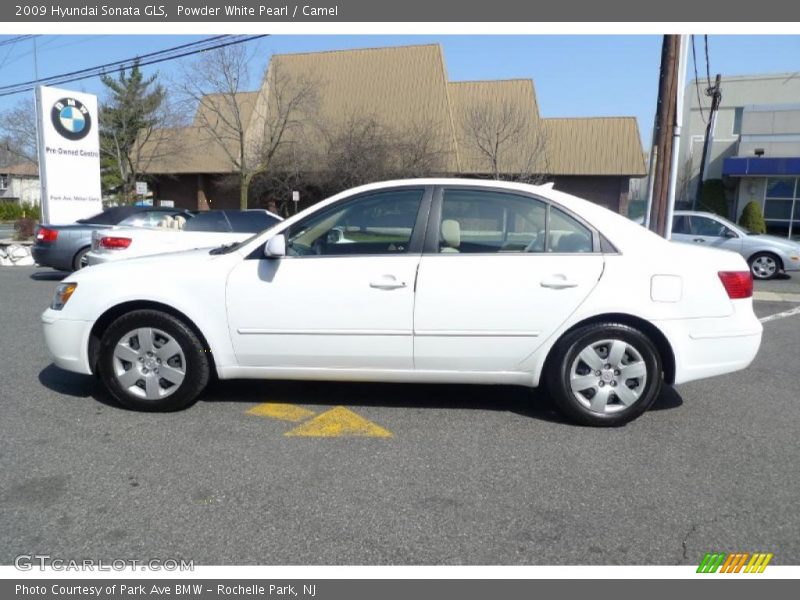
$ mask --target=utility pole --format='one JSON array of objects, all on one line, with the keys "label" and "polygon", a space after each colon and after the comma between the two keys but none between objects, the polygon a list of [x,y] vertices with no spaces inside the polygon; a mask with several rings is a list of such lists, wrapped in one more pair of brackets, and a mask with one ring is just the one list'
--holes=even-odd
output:
[{"label": "utility pole", "polygon": [[662,49],[658,100],[655,124],[654,138],[656,151],[652,165],[653,169],[652,198],[648,201],[651,203],[649,228],[663,237],[667,230],[667,225],[670,173],[670,168],[672,164],[673,136],[676,119],[678,70],[680,35],[664,35],[662,45]]},{"label": "utility pole", "polygon": [[714,86],[707,88],[705,92],[707,96],[711,96],[711,107],[705,135],[696,191],[693,201],[692,208],[696,211],[701,199],[702,189],[703,183],[706,177],[707,164],[709,159],[709,154],[712,146],[711,141],[713,133],[718,109],[722,98],[721,89],[721,75],[717,73]]}]

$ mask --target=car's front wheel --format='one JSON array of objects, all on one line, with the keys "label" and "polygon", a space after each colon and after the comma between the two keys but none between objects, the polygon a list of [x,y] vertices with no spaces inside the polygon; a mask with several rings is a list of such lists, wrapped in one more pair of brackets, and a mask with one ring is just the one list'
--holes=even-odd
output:
[{"label": "car's front wheel", "polygon": [[765,252],[755,254],[750,258],[749,263],[752,275],[754,279],[765,280],[773,279],[781,269],[780,259],[773,254]]},{"label": "car's front wheel", "polygon": [[605,426],[621,425],[639,416],[652,405],[659,392],[662,380],[661,355],[647,336],[637,329],[621,323],[598,323],[581,327],[565,335],[554,347],[547,382],[547,387],[557,408],[570,419],[584,425]]},{"label": "car's front wheel", "polygon": [[177,410],[193,403],[206,386],[210,375],[210,366],[204,346],[192,330],[182,321],[169,314],[154,310],[137,310],[121,316],[110,325],[101,338],[97,367],[101,379],[112,396],[125,406],[136,410],[155,411]]}]

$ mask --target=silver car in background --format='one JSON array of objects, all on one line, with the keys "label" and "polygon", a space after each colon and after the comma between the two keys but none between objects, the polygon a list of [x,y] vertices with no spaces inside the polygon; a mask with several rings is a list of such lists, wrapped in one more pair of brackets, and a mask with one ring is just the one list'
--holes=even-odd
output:
[{"label": "silver car in background", "polygon": [[741,254],[749,264],[754,279],[764,280],[773,278],[781,271],[800,271],[800,244],[788,239],[770,235],[753,233],[743,227],[713,213],[690,211],[675,211],[673,220],[672,239],[674,241],[730,250]]}]

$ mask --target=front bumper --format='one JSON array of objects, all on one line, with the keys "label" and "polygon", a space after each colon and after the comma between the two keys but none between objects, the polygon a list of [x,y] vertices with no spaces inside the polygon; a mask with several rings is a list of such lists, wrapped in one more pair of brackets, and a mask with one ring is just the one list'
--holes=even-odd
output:
[{"label": "front bumper", "polygon": [[73,372],[84,374],[93,374],[88,357],[88,348],[90,335],[93,322],[87,321],[60,318],[59,312],[48,309],[41,316],[46,344],[53,361],[58,367]]}]

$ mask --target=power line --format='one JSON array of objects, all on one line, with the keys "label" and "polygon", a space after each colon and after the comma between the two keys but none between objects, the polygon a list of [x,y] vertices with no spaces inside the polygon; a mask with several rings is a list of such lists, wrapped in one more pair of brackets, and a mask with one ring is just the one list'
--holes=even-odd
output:
[{"label": "power line", "polygon": [[691,36],[692,48],[692,57],[694,69],[695,79],[695,86],[697,97],[701,118],[705,125],[706,122],[705,114],[701,98],[700,89],[700,84],[697,66],[696,54],[695,45],[695,36],[693,35]]},{"label": "power line", "polygon": [[[196,54],[251,41],[268,36],[270,34],[260,34],[232,40],[227,42],[186,51],[181,53],[164,56],[145,61],[141,61],[136,57],[114,63],[119,68],[123,69],[132,67],[139,60],[138,65],[145,66],[164,62]],[[57,76],[46,78],[33,82],[35,84],[43,84],[54,85],[87,79],[108,74],[112,71],[99,70],[100,66],[78,71],[76,76],[62,79]],[[8,96],[33,90],[35,85],[29,86],[0,93],[0,97]],[[92,73],[80,74],[88,71]]]},{"label": "power line", "polygon": [[30,34],[31,35],[23,35],[17,36],[4,40],[0,41],[0,47],[8,45],[12,45],[25,40],[37,37],[39,37],[38,35],[34,35]]},{"label": "power line", "polygon": [[[183,49],[207,44],[222,39],[231,37],[226,35],[212,37],[197,41],[142,55],[132,58],[112,62],[73,71],[17,83],[4,86],[0,86],[0,92],[6,92],[17,88],[21,88],[49,82],[62,81],[60,82],[71,81],[68,78],[73,76],[85,74],[90,71],[97,72],[96,75],[103,74],[108,70],[117,68],[138,59],[142,65],[143,59],[170,54]],[[32,88],[27,88],[18,91],[25,91]],[[210,48],[202,48],[205,50]]]}]

